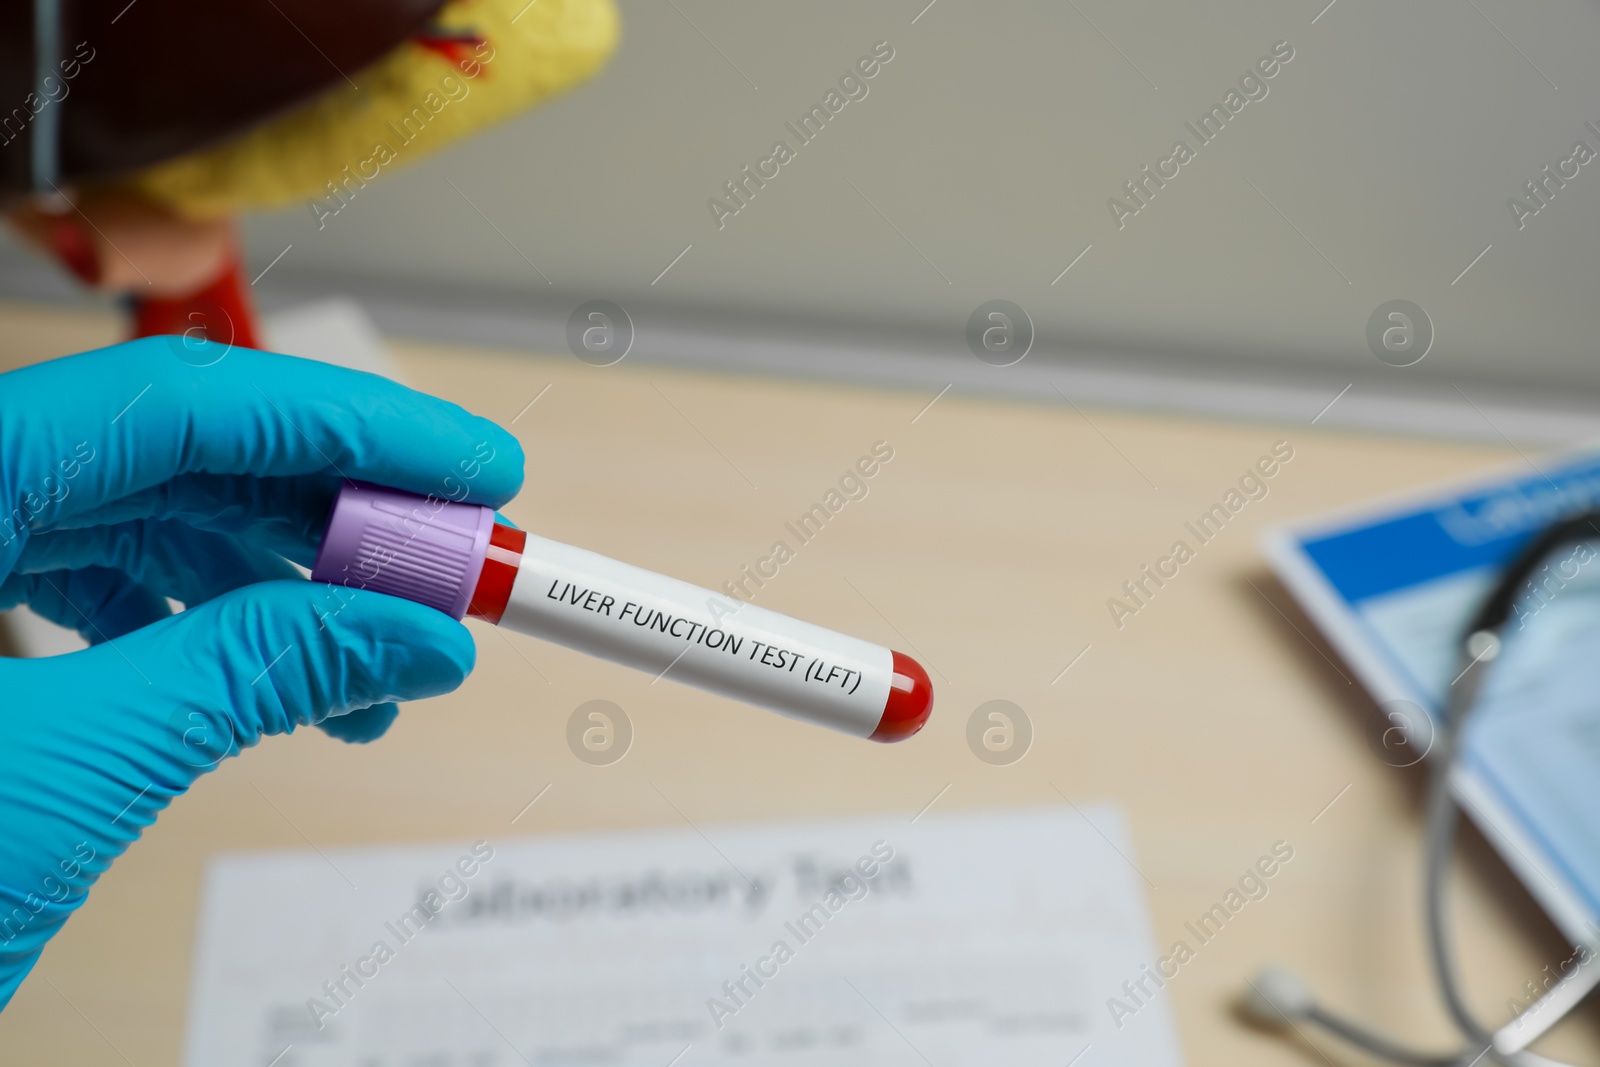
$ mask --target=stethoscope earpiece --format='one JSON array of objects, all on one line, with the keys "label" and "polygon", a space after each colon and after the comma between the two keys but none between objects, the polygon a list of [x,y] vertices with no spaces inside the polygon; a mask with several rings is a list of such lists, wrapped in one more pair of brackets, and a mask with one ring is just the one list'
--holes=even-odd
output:
[{"label": "stethoscope earpiece", "polygon": [[1271,966],[1261,970],[1248,981],[1239,1004],[1248,1019],[1265,1027],[1283,1028],[1310,1016],[1316,1007],[1315,999],[1308,986],[1293,972],[1278,966]]}]

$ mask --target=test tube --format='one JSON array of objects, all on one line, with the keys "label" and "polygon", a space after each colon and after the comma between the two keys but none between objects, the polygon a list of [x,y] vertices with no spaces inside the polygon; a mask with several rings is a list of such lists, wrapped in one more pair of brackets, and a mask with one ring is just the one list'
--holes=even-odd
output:
[{"label": "test tube", "polygon": [[932,685],[923,667],[905,654],[582,549],[540,537],[497,521],[493,509],[356,482],[345,482],[333,506],[311,575],[316,581],[399,596],[435,608],[455,618],[472,617],[636,669],[880,743],[902,740],[921,730],[932,710]]}]

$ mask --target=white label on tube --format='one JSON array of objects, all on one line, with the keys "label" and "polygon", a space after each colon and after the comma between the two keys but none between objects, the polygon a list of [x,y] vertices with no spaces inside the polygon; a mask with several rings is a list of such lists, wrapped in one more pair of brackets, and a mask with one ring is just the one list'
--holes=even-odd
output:
[{"label": "white label on tube", "polygon": [[[501,626],[635,668],[861,737],[869,737],[878,727],[889,693],[894,660],[889,649],[745,603],[734,601],[688,583],[529,534]],[[711,612],[713,602],[736,610]]]}]

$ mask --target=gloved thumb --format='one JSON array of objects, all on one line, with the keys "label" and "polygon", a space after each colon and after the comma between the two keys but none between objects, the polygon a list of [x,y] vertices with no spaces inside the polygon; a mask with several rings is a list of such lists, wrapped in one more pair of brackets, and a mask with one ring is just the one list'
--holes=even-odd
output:
[{"label": "gloved thumb", "polygon": [[225,758],[269,736],[377,705],[438,695],[459,687],[475,663],[475,646],[466,627],[437,611],[397,597],[289,579],[246,586],[118,639],[114,647],[95,650],[120,657],[148,683],[147,699],[141,699],[141,685],[130,677],[117,691],[140,704],[138,738],[129,738],[132,749],[142,749],[147,769],[179,787]]},{"label": "gloved thumb", "polygon": [[466,627],[437,611],[402,599],[297,579],[245,586],[81,652],[35,660],[0,661],[10,714],[0,716],[0,752],[6,756],[0,794],[0,1007],[95,880],[172,798],[182,793],[204,772],[267,735],[370,708],[356,717],[357,734],[370,733],[389,712],[388,702],[433,696],[458,687],[474,665],[475,649]]}]

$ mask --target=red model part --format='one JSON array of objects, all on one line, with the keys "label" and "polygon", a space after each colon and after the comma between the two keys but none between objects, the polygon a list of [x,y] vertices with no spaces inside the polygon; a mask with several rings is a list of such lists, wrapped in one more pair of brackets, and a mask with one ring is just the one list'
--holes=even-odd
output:
[{"label": "red model part", "polygon": [[893,672],[889,693],[881,719],[870,739],[881,742],[894,742],[906,739],[921,730],[930,716],[933,704],[933,689],[927,673],[914,659],[895,650],[893,657]]},{"label": "red model part", "polygon": [[[136,338],[167,334],[201,337],[215,343],[245,348],[260,348],[264,343],[238,255],[236,250],[230,251],[223,270],[208,284],[194,292],[172,297],[146,297],[135,294],[132,336]],[[71,269],[83,276],[71,258],[72,249],[58,240],[57,250]]]}]

